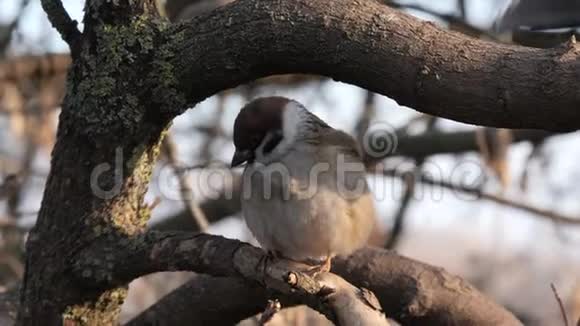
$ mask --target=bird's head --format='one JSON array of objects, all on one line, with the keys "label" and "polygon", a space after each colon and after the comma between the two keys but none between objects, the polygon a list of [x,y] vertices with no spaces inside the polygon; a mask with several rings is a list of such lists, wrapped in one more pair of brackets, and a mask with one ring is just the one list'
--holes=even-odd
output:
[{"label": "bird's head", "polygon": [[253,100],[241,109],[235,121],[233,131],[233,139],[236,150],[231,163],[232,167],[238,166],[246,162],[251,163],[259,156],[266,156],[274,150],[282,143],[290,145],[294,142],[299,134],[311,129],[306,127],[312,125],[328,126],[323,122],[304,108],[304,106],[297,102],[284,97],[264,97]]}]

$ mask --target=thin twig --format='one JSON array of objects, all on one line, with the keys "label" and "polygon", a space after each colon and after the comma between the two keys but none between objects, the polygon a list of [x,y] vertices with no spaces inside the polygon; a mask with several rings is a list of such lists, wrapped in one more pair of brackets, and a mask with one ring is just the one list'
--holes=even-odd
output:
[{"label": "thin twig", "polygon": [[556,300],[559,306],[564,323],[564,326],[569,326],[569,324],[565,308],[563,302],[556,289],[554,284],[552,283],[550,283],[550,285]]},{"label": "thin twig", "polygon": [[[443,180],[435,180],[424,175],[418,175],[415,180],[422,183],[434,186],[438,186],[449,189],[459,191],[473,195],[479,199],[487,200],[532,213],[542,218],[552,221],[556,223],[576,225],[580,225],[580,218],[575,218],[567,216],[548,210],[535,207],[528,204],[522,203],[496,195],[484,192],[479,188],[453,184]],[[401,178],[409,174],[407,173],[396,170],[384,170],[382,175]]]},{"label": "thin twig", "polygon": [[217,103],[211,121],[208,125],[208,131],[210,131],[206,133],[206,138],[200,149],[199,158],[200,156],[201,160],[209,162],[212,158],[211,148],[218,136],[224,134],[221,125],[222,118],[224,114],[225,108],[225,94],[218,94],[216,97]]},{"label": "thin twig", "polygon": [[404,177],[405,191],[403,197],[399,203],[399,207],[396,214],[395,214],[393,226],[390,231],[389,237],[385,245],[385,249],[393,249],[397,244],[403,232],[404,226],[404,220],[414,193],[414,182],[413,178],[408,179]]},{"label": "thin twig", "polygon": [[466,0],[457,0],[457,3],[459,11],[460,17],[463,21],[467,21],[467,13],[466,4]]},{"label": "thin twig", "polygon": [[371,122],[375,115],[376,111],[376,102],[375,104],[376,94],[370,91],[366,91],[365,102],[361,113],[355,127],[357,138],[361,144],[370,126]]},{"label": "thin twig", "polygon": [[15,18],[9,25],[5,27],[0,35],[0,57],[3,57],[5,53],[4,53],[6,49],[12,40],[12,36],[17,28],[20,22],[23,15],[25,8],[29,5],[30,0],[22,0],[20,4],[19,10]]},{"label": "thin twig", "polygon": [[209,224],[208,220],[196,201],[193,200],[193,191],[187,179],[186,171],[180,167],[177,157],[176,147],[169,133],[165,138],[163,144],[163,150],[168,162],[173,169],[178,179],[180,187],[181,196],[186,208],[186,210],[191,217],[197,224],[201,232],[203,232],[208,228]]},{"label": "thin twig", "polygon": [[219,160],[215,160],[215,161],[208,162],[190,165],[183,165],[179,166],[179,169],[183,171],[199,170],[206,169],[224,169],[229,170],[230,168],[229,164],[223,161]]},{"label": "thin twig", "polygon": [[[385,245],[385,249],[394,249],[402,235],[404,230],[406,214],[414,196],[415,192],[415,177],[411,174],[410,177],[404,177],[403,179],[405,186],[404,194],[399,206],[397,213],[395,214],[393,226],[388,239]],[[426,126],[424,134],[431,132],[435,129],[437,118],[430,116],[426,116],[425,123]],[[415,168],[413,173],[421,173],[421,169],[425,161],[426,157],[415,157]],[[405,135],[407,132],[405,129]]]}]

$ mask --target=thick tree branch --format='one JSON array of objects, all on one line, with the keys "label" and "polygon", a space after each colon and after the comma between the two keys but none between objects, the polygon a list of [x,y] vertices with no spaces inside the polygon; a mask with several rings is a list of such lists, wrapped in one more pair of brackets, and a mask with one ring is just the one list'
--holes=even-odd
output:
[{"label": "thick tree branch", "polygon": [[370,248],[359,251],[347,259],[335,260],[333,264],[333,272],[341,276],[354,285],[367,287],[376,294],[387,316],[396,320],[405,325],[522,325],[514,316],[487,298],[473,287],[459,277],[449,274],[442,269],[430,266],[398,255],[391,251]]},{"label": "thick tree branch", "polygon": [[185,321],[191,321],[195,320],[197,325],[233,325],[242,320],[263,311],[269,297],[267,292],[263,287],[249,283],[240,278],[228,277],[215,277],[203,275],[196,275],[193,279],[161,299],[141,314],[125,325],[132,326],[160,325],[171,326],[183,325]]},{"label": "thick tree branch", "polygon": [[[421,134],[398,137],[398,143],[395,152],[387,153],[385,157],[390,156],[403,156],[417,159],[440,154],[456,154],[479,150],[476,140],[476,129],[469,131],[446,132],[436,131],[431,131]],[[553,133],[536,130],[512,130],[512,143],[526,142],[539,143],[550,137],[559,135]]]},{"label": "thick tree branch", "polygon": [[[264,284],[276,290],[282,297],[297,299],[289,284],[301,294],[298,301],[325,312],[315,295],[320,289],[319,285],[300,273],[293,273],[285,261],[269,262],[262,250],[238,241],[202,234],[195,235],[186,233],[149,232],[133,240],[128,239],[119,243],[98,243],[84,251],[74,268],[81,284],[98,284],[109,287],[125,283],[137,277],[157,271],[186,270],[218,276],[240,277],[253,284]],[[402,257],[392,252],[376,249],[364,249],[345,259],[336,259],[333,266],[334,271],[356,286],[363,286],[376,293],[388,316],[398,320],[407,325],[447,325],[451,324],[472,325],[516,325],[520,324],[510,313],[494,303],[460,278],[448,274],[443,270]],[[255,306],[250,307],[246,304],[244,309],[249,309],[248,314],[255,312]]]},{"label": "thick tree branch", "polygon": [[61,0],[42,0],[41,3],[44,10],[47,14],[48,18],[52,25],[60,34],[62,38],[70,47],[73,54],[77,43],[82,33],[77,29],[77,22],[71,19],[71,18],[63,6]]},{"label": "thick tree branch", "polygon": [[101,243],[82,253],[73,268],[81,284],[92,284],[106,288],[123,285],[138,277],[160,271],[191,271],[218,276],[229,276],[240,277],[254,284],[259,284],[276,290],[278,294],[292,301],[303,303],[324,314],[331,320],[335,318],[330,308],[317,296],[322,287],[311,278],[299,272],[291,271],[287,262],[282,260],[273,261],[260,249],[239,241],[226,239],[218,236],[175,232],[160,232],[152,231],[134,239],[127,239],[124,243],[110,244]]},{"label": "thick tree branch", "polygon": [[174,28],[169,32],[185,40],[174,45],[175,55],[172,60],[182,92],[190,103],[196,103],[217,92],[268,75],[293,72],[321,74],[391,97],[399,103],[429,114],[464,122],[497,127],[516,128],[535,128],[564,131],[580,128],[580,99],[574,83],[580,73],[579,46],[573,42],[556,49],[537,49],[486,42],[444,30],[374,1],[336,0],[331,7],[325,0],[270,1],[240,0]]},{"label": "thick tree branch", "polygon": [[0,294],[0,325],[12,325],[15,321],[18,308],[18,296],[19,294],[17,289],[12,289],[14,290],[9,290]]},{"label": "thick tree branch", "polygon": [[[166,296],[125,325],[127,326],[150,325],[182,325],[184,320],[195,320],[198,325],[233,325],[242,320],[264,311],[264,307],[268,305],[269,298],[277,297],[272,293],[262,287],[250,284],[238,278],[218,278],[205,275],[197,275],[186,284]],[[390,325],[384,315],[378,310],[379,306],[375,296],[369,291],[357,288],[335,274],[329,273],[323,273],[314,278],[324,286],[325,299],[331,306],[337,316],[340,325],[368,325],[379,326]],[[280,302],[283,308],[294,306],[300,302],[285,301],[283,297]]]}]

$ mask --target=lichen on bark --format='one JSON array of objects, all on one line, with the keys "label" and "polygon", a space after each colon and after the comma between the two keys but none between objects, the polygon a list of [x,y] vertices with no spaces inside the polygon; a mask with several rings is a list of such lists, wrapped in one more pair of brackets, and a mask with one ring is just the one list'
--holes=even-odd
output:
[{"label": "lichen on bark", "polygon": [[84,62],[77,80],[72,105],[77,109],[73,112],[75,121],[82,124],[79,131],[88,136],[102,135],[108,133],[123,132],[134,136],[145,123],[158,122],[150,120],[169,120],[172,116],[158,114],[162,112],[179,112],[185,105],[185,97],[177,88],[177,80],[174,75],[174,68],[169,60],[173,55],[169,41],[178,41],[175,35],[164,33],[169,24],[161,19],[139,16],[131,18],[127,24],[121,25],[104,24],[93,27],[94,40],[82,48],[81,56]]},{"label": "lichen on bark", "polygon": [[[144,202],[144,198],[162,139],[174,115],[170,112],[180,112],[185,104],[184,96],[177,90],[173,66],[168,60],[173,54],[167,44],[176,39],[165,32],[169,25],[152,12],[149,0],[134,0],[100,1],[87,1],[88,10],[85,19],[85,28],[67,80],[67,93],[63,102],[54,154],[41,210],[27,246],[27,282],[23,285],[19,324],[35,324],[39,317],[48,324],[59,324],[64,320],[80,325],[113,324],[117,318],[121,304],[126,294],[126,286],[110,286],[109,260],[103,259],[87,262],[86,250],[95,244],[120,243],[142,232],[150,216],[150,211]],[[83,282],[83,274],[86,278],[101,280],[93,283]],[[96,188],[104,190],[105,195],[94,192]],[[79,279],[77,266],[82,266]],[[94,176],[95,169],[103,170]]]}]

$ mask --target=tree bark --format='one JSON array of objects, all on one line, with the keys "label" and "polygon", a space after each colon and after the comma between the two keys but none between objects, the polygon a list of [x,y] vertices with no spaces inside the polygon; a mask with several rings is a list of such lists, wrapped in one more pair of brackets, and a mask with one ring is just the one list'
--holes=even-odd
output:
[{"label": "tree bark", "polygon": [[238,322],[263,311],[269,297],[267,291],[262,287],[250,284],[240,278],[216,277],[199,275],[176,290],[166,296],[124,326],[142,326],[153,325],[176,326],[183,325],[185,321],[195,321],[197,325],[227,326],[234,325]]},{"label": "tree bark", "polygon": [[[320,285],[308,277],[293,271],[293,267],[282,260],[268,260],[262,250],[241,242],[204,234],[195,235],[182,232],[165,232],[151,231],[124,243],[95,243],[87,249],[84,258],[77,260],[73,270],[76,276],[82,283],[97,284],[104,288],[124,284],[140,276],[159,271],[176,271],[185,270],[222,277],[236,277],[245,280],[247,286],[237,286],[234,290],[244,293],[252,293],[251,298],[266,298],[263,287],[271,289],[271,294],[289,304],[303,303],[327,315],[329,309],[319,298]],[[465,281],[440,269],[400,256],[393,252],[375,248],[365,248],[348,257],[335,259],[331,270],[356,286],[367,288],[375,293],[388,317],[407,325],[520,325],[519,321],[509,312],[486,297]],[[200,303],[197,291],[183,298],[185,291],[180,289],[177,294],[171,294],[153,309],[165,315],[174,307],[180,307],[190,299]],[[256,302],[245,302],[244,298],[228,299],[228,306],[215,309],[236,311],[244,317],[248,317],[255,313]],[[206,293],[204,298],[210,302],[217,300],[212,293]],[[290,274],[296,275],[294,282],[290,282]],[[215,318],[211,314],[197,318]],[[94,271],[89,275],[85,275],[84,270]],[[192,311],[182,311],[184,317]],[[157,318],[142,316],[148,320]],[[108,265],[100,264],[107,259]],[[257,306],[265,304],[264,299]],[[205,308],[197,308],[201,312]]]},{"label": "tree bark", "polygon": [[[155,1],[92,1],[86,6],[85,28],[79,54],[74,59],[68,76],[67,91],[63,104],[51,166],[38,219],[29,236],[26,247],[26,270],[22,287],[18,325],[59,325],[63,323],[101,325],[114,324],[126,293],[126,284],[104,290],[94,286],[75,282],[70,273],[71,263],[83,255],[83,250],[93,242],[103,240],[117,242],[140,233],[145,227],[149,213],[143,199],[162,136],[170,120],[158,114],[160,106],[175,105],[175,101],[160,104],[154,91],[170,91],[171,81],[166,79],[169,72],[162,64],[165,59],[162,52],[168,41],[159,37],[163,25],[153,20],[157,15],[154,5]],[[86,275],[93,272],[85,269]]]},{"label": "tree bark", "polygon": [[263,1],[240,0],[196,18],[173,30],[184,38],[178,43],[172,63],[176,65],[182,92],[189,103],[196,103],[217,92],[266,75],[286,73],[311,73],[327,76],[389,97],[401,104],[429,114],[462,122],[494,127],[540,129],[559,131],[577,130],[580,126],[579,96],[574,84],[580,74],[580,45],[572,41],[553,49],[537,49],[478,40],[453,32],[445,31],[428,22],[424,22],[374,1],[335,0],[331,7],[323,0]]}]

